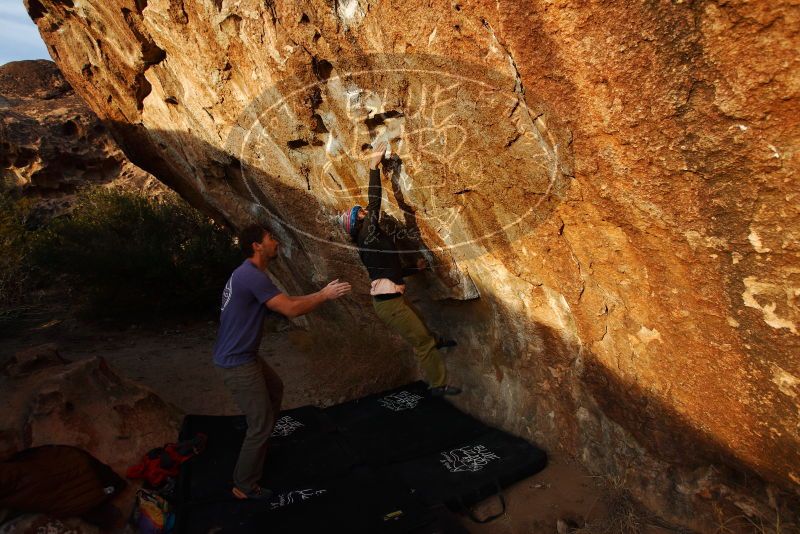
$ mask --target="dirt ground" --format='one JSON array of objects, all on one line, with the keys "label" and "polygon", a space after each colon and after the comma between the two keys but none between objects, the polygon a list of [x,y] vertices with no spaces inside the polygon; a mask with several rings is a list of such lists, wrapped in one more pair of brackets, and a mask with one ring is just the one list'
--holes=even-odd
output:
[{"label": "dirt ground", "polygon": [[[238,410],[210,362],[217,326],[213,321],[163,325],[111,327],[81,322],[71,317],[67,309],[50,306],[46,308],[31,308],[4,314],[0,323],[0,362],[20,349],[47,342],[57,342],[62,356],[71,361],[98,356],[103,356],[117,373],[145,385],[186,413],[219,415],[236,414]],[[620,510],[619,492],[606,480],[592,476],[572,460],[550,452],[550,464],[544,471],[505,490],[506,513],[490,523],[478,524],[466,516],[458,516],[458,521],[470,532],[476,534],[600,533],[635,532],[672,532],[651,526],[625,502]],[[326,406],[346,400],[337,389],[330,373],[319,372],[304,330],[290,329],[264,335],[261,356],[275,368],[285,382],[285,409],[308,404]],[[486,517],[500,510],[500,500],[492,497],[474,508],[476,517]]]}]

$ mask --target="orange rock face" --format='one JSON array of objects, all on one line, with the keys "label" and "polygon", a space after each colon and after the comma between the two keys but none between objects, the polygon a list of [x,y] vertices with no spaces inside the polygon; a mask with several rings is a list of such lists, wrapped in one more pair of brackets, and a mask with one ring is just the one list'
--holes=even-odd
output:
[{"label": "orange rock face", "polygon": [[0,67],[0,148],[0,189],[34,199],[37,217],[41,218],[59,214],[70,207],[79,188],[90,185],[109,184],[155,194],[164,190],[163,186],[150,175],[130,163],[107,130],[67,82],[53,62],[43,60],[10,62]]},{"label": "orange rock face", "polygon": [[365,337],[382,335],[368,306],[366,277],[332,215],[364,199],[367,175],[362,146],[380,139],[391,140],[391,161],[384,165],[384,207],[405,247],[428,258],[435,270],[410,288],[434,326],[459,338],[458,354],[450,363],[454,378],[469,388],[461,403],[492,422],[579,457],[596,473],[627,476],[628,484],[649,505],[702,531],[709,497],[734,503],[748,514],[797,495],[800,478],[800,308],[800,192],[797,181],[799,8],[788,2],[674,3],[467,2],[450,3],[338,1],[289,2],[161,0],[27,0],[28,8],[64,75],[122,141],[128,155],[197,205],[238,225],[259,217],[279,222],[286,258],[275,272],[289,291],[307,291],[336,276],[352,280],[360,295],[316,320],[315,330]]}]

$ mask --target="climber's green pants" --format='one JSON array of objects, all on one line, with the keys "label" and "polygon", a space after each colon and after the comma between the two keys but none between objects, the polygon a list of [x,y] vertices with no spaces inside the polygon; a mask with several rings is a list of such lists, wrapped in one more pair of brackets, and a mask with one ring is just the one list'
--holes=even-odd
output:
[{"label": "climber's green pants", "polygon": [[377,315],[382,321],[405,340],[412,345],[417,359],[425,375],[430,387],[438,387],[446,384],[446,369],[440,354],[436,347],[436,341],[420,317],[410,305],[403,296],[388,300],[380,301],[373,299],[373,305]]}]

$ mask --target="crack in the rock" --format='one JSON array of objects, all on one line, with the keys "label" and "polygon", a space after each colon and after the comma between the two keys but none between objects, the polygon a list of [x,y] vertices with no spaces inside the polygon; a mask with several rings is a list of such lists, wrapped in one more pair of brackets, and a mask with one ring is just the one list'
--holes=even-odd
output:
[{"label": "crack in the rock", "polygon": [[508,46],[501,41],[490,24],[486,19],[482,18],[481,22],[497,45],[502,49],[508,60],[514,73],[515,83],[514,91],[517,95],[517,100],[509,117],[515,112],[520,103],[523,105],[525,113],[530,121],[531,132],[535,134],[539,145],[552,159],[553,165],[550,171],[551,185],[555,180],[557,174],[568,175],[563,169],[559,162],[558,145],[556,142],[551,148],[545,140],[542,132],[537,125],[537,121],[544,115],[544,112],[533,115],[527,104],[524,84],[523,86],[522,78],[515,59]]},{"label": "crack in the rock", "polygon": [[343,188],[341,184],[335,177],[331,172],[327,172],[327,173],[337,186],[341,192],[342,189],[343,191]]},{"label": "crack in the rock", "polygon": [[299,170],[300,170],[301,175],[303,175],[305,179],[308,191],[311,191],[310,173],[310,169],[305,165],[302,165]]},{"label": "crack in the rock", "polygon": [[519,105],[519,99],[517,99],[514,103],[514,104],[511,110],[508,114],[508,118],[512,117]]},{"label": "crack in the rock", "polygon": [[517,132],[515,136],[505,144],[504,148],[508,148],[512,146],[522,135],[522,133],[518,131]]},{"label": "crack in the rock", "polygon": [[273,26],[277,26],[279,21],[276,9],[274,0],[265,0],[265,7],[269,10],[272,20]]},{"label": "crack in the rock", "polygon": [[558,235],[562,237],[570,253],[570,254],[578,269],[579,276],[581,280],[581,287],[579,291],[578,297],[576,302],[579,303],[582,296],[585,290],[586,283],[583,274],[582,266],[580,262],[575,254],[573,249],[569,241],[565,235],[563,235],[563,231],[565,227],[565,224],[563,220],[561,220],[561,224],[558,231]]},{"label": "crack in the rock", "polygon": [[604,331],[601,337],[596,341],[593,343],[602,343],[608,333],[608,323],[607,320],[604,326]]},{"label": "crack in the rock", "polygon": [[525,110],[531,121],[532,124],[538,117],[532,117],[525,98],[525,90],[517,64],[510,50],[498,37],[489,22],[485,19],[481,19],[482,24],[489,32],[494,41],[499,45],[507,57],[514,71],[515,79],[515,90],[524,106]]}]

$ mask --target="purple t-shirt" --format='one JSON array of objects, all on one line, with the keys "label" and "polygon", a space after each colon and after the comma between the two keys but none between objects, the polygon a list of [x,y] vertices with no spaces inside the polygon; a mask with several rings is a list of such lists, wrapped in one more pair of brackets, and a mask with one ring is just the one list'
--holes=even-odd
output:
[{"label": "purple t-shirt", "polygon": [[267,301],[281,293],[266,273],[262,271],[249,260],[245,260],[232,274],[225,286],[222,297],[220,323],[217,341],[214,350],[213,361],[219,367],[230,368],[247,363],[256,357],[260,344],[264,319],[270,310],[264,305]]}]

